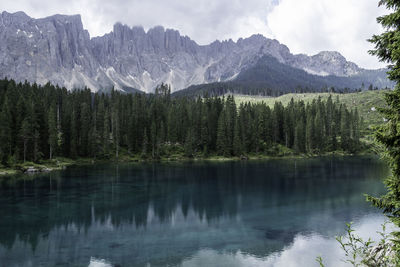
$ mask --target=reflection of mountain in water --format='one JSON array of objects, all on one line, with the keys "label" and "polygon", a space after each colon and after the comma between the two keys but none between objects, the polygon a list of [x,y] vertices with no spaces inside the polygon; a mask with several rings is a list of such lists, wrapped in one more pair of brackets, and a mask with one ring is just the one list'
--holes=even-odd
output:
[{"label": "reflection of mountain in water", "polygon": [[108,259],[114,263],[121,263],[160,264],[167,259],[170,264],[177,264],[200,249],[209,248],[219,251],[241,251],[254,255],[264,256],[273,251],[278,251],[292,242],[296,234],[316,232],[325,235],[334,235],[343,228],[343,223],[370,211],[361,194],[365,192],[378,195],[382,190],[381,181],[375,178],[384,175],[386,168],[374,160],[346,158],[342,160],[317,159],[313,160],[288,160],[261,162],[199,163],[142,165],[96,166],[84,168],[71,168],[63,172],[46,174],[34,179],[23,177],[17,180],[3,180],[0,189],[0,208],[4,215],[0,223],[0,263],[5,259],[20,259],[19,265],[24,266],[28,257],[35,262],[49,262],[49,266],[57,264],[64,265],[71,261],[87,266],[91,256]]}]

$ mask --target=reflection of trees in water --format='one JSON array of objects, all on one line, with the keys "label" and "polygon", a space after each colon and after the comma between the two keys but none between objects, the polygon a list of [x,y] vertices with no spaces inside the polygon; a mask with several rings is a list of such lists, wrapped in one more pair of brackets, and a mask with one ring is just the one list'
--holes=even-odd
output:
[{"label": "reflection of trees in water", "polygon": [[[380,181],[375,178],[385,172],[385,167],[373,161],[366,162],[367,159],[347,159],[340,160],[290,160],[259,162],[249,162],[162,164],[106,166],[96,166],[84,168],[70,168],[65,171],[46,174],[34,179],[24,177],[11,180],[3,180],[0,186],[0,206],[3,216],[0,222],[0,243],[7,247],[11,248],[17,237],[22,241],[31,244],[34,249],[39,238],[48,234],[52,229],[73,224],[82,230],[87,230],[94,222],[105,224],[110,220],[112,225],[117,228],[123,224],[146,227],[149,220],[149,211],[153,210],[155,218],[161,223],[168,224],[179,208],[185,218],[191,209],[201,219],[211,223],[223,218],[231,218],[244,214],[249,210],[262,207],[276,211],[285,206],[294,206],[290,211],[296,214],[304,214],[327,210],[341,206],[362,205],[363,198],[358,195],[364,191],[372,194],[381,192]],[[269,222],[268,216],[264,222],[259,222],[267,237],[278,236],[289,237],[283,234],[275,235],[277,230],[268,228]]]}]

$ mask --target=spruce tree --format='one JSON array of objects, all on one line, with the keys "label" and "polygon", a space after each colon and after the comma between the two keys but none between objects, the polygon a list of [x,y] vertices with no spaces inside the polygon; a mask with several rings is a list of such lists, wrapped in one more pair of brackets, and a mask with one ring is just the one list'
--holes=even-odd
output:
[{"label": "spruce tree", "polygon": [[[264,103],[242,103],[238,108],[233,97],[219,98],[220,97],[191,99],[185,97],[169,98],[168,86],[159,87],[157,95],[129,94],[124,95],[114,91],[107,95],[98,93],[92,94],[88,89],[71,91],[47,84],[43,87],[39,85],[21,84],[5,81],[7,90],[0,88],[0,159],[3,165],[10,159],[22,159],[23,150],[25,160],[39,161],[42,157],[52,158],[56,155],[66,157],[110,157],[111,151],[117,158],[120,151],[127,151],[131,154],[152,153],[153,158],[158,158],[164,143],[172,143],[187,151],[202,151],[205,155],[214,153],[226,156],[239,155],[250,153],[268,153],[269,147],[278,143],[295,149],[299,152],[309,150],[314,152],[316,147],[323,151],[326,147],[319,145],[318,139],[326,140],[326,136],[335,136],[335,126],[329,130],[327,121],[330,113],[336,126],[340,126],[342,111],[334,107],[327,109],[328,104],[321,100],[315,101],[306,108],[303,102],[291,102],[286,108],[278,101],[272,110]],[[360,128],[357,124],[357,111],[350,114],[350,139],[356,143]],[[11,107],[12,103],[16,103],[15,109]]]},{"label": "spruce tree", "polygon": [[78,139],[79,139],[77,127],[77,116],[74,108],[71,115],[71,122],[70,127],[71,131],[70,140],[70,149],[69,154],[71,158],[76,158],[78,154],[77,150],[78,148]]},{"label": "spruce tree", "polygon": [[137,139],[136,132],[136,120],[134,115],[133,113],[130,117],[128,127],[128,150],[130,153],[134,153],[136,145],[136,137]]},{"label": "spruce tree", "polygon": [[228,133],[227,135],[226,115],[227,117],[225,110],[221,112],[221,113],[218,120],[217,137],[217,150],[218,154],[226,156],[229,156]]},{"label": "spruce tree", "polygon": [[110,144],[110,114],[108,108],[105,112],[103,125],[103,141],[102,139],[103,147],[103,155],[107,157],[109,156],[110,150],[109,146],[110,148],[109,142]]},{"label": "spruce tree", "polygon": [[141,156],[144,158],[147,157],[148,145],[148,139],[147,130],[145,129],[142,131],[144,132],[143,135],[142,152]]},{"label": "spruce tree", "polygon": [[9,109],[8,101],[7,97],[4,101],[4,104],[1,110],[0,115],[0,161],[3,165],[7,164],[8,155],[9,156],[11,156],[12,147],[12,140],[11,136],[12,136],[11,114],[11,113]]},{"label": "spruce tree", "polygon": [[55,109],[53,105],[51,105],[48,114],[48,125],[49,137],[48,141],[49,145],[49,158],[51,159],[54,157],[53,156],[57,150],[58,142],[58,133],[57,126]]},{"label": "spruce tree", "polygon": [[90,141],[91,123],[91,119],[90,108],[88,104],[86,103],[82,103],[80,107],[79,130],[80,128],[79,149],[80,155],[86,157],[90,155],[89,150],[90,150],[89,139]]},{"label": "spruce tree", "polygon": [[305,138],[305,130],[304,123],[303,121],[299,121],[296,126],[295,129],[294,148],[297,153],[304,153],[305,151],[305,143],[306,145]]},{"label": "spruce tree", "polygon": [[342,104],[340,109],[341,117],[340,122],[341,120],[340,129],[340,135],[341,147],[343,151],[351,151],[351,134],[350,123],[351,123],[349,111],[345,108]]},{"label": "spruce tree", "polygon": [[320,152],[324,151],[325,147],[324,146],[324,129],[323,116],[321,113],[321,109],[319,108],[318,107],[317,112],[314,121],[315,132],[314,135],[315,148],[317,148],[319,152]]},{"label": "spruce tree", "polygon": [[[369,197],[373,204],[381,209],[391,220],[396,226],[400,227],[400,133],[400,43],[399,39],[400,33],[400,1],[396,0],[380,0],[379,5],[387,6],[391,13],[377,18],[377,21],[384,27],[385,32],[379,35],[374,35],[370,41],[375,44],[375,49],[369,52],[375,55],[382,61],[389,63],[388,78],[397,83],[393,91],[386,93],[385,98],[388,107],[380,109],[387,120],[387,123],[383,124],[376,133],[376,140],[386,149],[384,154],[390,165],[392,173],[390,177],[386,178],[385,182],[387,189],[387,194],[379,198]],[[400,232],[396,232],[395,235],[397,263],[400,265]]]},{"label": "spruce tree", "polygon": [[119,158],[120,140],[120,128],[119,113],[117,109],[115,108],[113,108],[112,115],[112,134],[114,147],[115,151],[115,156],[117,160]]},{"label": "spruce tree", "polygon": [[314,153],[315,145],[315,134],[314,117],[311,112],[311,110],[310,109],[307,113],[306,126],[306,148],[307,152],[312,153]]},{"label": "spruce tree", "polygon": [[27,159],[28,148],[29,142],[30,141],[32,137],[31,132],[31,128],[30,123],[28,118],[25,118],[22,123],[19,134],[23,142],[23,162],[25,163]]},{"label": "spruce tree", "polygon": [[187,134],[184,147],[186,157],[193,157],[194,153],[194,133],[193,129],[189,129],[187,133]]},{"label": "spruce tree", "polygon": [[233,145],[234,155],[237,156],[241,156],[243,152],[241,138],[240,131],[239,120],[237,119],[235,123],[234,132],[234,136]]}]

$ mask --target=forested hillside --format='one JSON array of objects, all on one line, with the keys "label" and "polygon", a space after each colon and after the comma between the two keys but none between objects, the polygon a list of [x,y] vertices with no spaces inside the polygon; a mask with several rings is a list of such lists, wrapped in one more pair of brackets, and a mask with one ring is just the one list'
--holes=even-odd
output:
[{"label": "forested hillside", "polygon": [[291,101],[286,107],[277,101],[272,109],[264,103],[243,103],[237,106],[233,96],[199,98],[195,99],[183,97],[171,98],[169,86],[163,85],[158,87],[155,94],[122,94],[114,90],[109,94],[91,93],[89,89],[72,91],[48,84],[44,86],[16,83],[11,80],[0,80],[0,161],[5,166],[28,160],[36,162],[61,156],[71,158],[118,158],[122,153],[152,159],[157,159],[179,153],[187,157],[217,155],[230,157],[258,153],[275,156],[283,146],[298,153],[320,153],[338,150],[356,152],[359,148],[360,126],[361,120],[357,110],[351,110],[330,97],[325,101],[318,99],[306,104],[302,101]]},{"label": "forested hillside", "polygon": [[[355,92],[370,89],[379,89],[369,79],[369,70],[364,72],[350,77],[344,77],[329,75],[325,76],[315,75],[309,73],[301,69],[296,68],[281,63],[275,58],[266,55],[261,58],[252,66],[243,70],[233,79],[229,81],[195,85],[183,90],[175,92],[174,95],[181,96],[202,96],[206,94],[213,96],[223,95],[228,93],[233,94],[259,95],[266,96],[278,96],[290,93],[314,93],[318,92],[343,93]],[[384,78],[387,71],[383,69],[378,71]],[[392,87],[393,83],[385,83],[386,86]]]},{"label": "forested hillside", "polygon": [[271,109],[277,101],[282,103],[285,106],[289,104],[291,100],[298,101],[303,100],[305,104],[310,103],[315,99],[321,98],[321,99],[326,101],[331,96],[334,100],[346,105],[348,107],[357,107],[359,113],[362,117],[364,121],[363,128],[368,128],[372,130],[375,126],[379,125],[385,122],[384,115],[379,112],[379,109],[387,106],[384,99],[385,95],[391,91],[389,90],[363,90],[365,91],[350,93],[295,93],[287,94],[277,97],[254,96],[246,95],[235,95],[235,100],[237,105],[248,102],[253,103],[260,103],[265,102]]}]

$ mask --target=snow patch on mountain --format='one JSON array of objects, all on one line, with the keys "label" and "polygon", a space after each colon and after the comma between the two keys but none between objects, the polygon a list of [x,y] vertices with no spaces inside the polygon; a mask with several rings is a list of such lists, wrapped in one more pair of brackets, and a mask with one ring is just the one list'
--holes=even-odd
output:
[{"label": "snow patch on mountain", "polygon": [[[1,12],[0,18],[0,77],[7,77],[22,81],[45,83],[49,81],[69,89],[87,87],[94,91],[116,89],[135,88],[145,92],[153,92],[156,86],[162,83],[170,84],[173,92],[197,84],[234,80],[240,72],[253,66],[263,55],[271,55],[280,62],[316,75],[324,76],[331,75],[347,77],[361,74],[366,72],[354,63],[347,61],[340,53],[325,51],[313,56],[302,55],[293,55],[287,47],[276,40],[268,39],[261,35],[256,35],[236,41],[216,41],[208,45],[199,45],[188,37],[180,35],[178,31],[164,28],[160,26],[145,31],[142,27],[130,27],[117,22],[111,32],[100,37],[90,38],[89,32],[83,28],[80,15],[56,15],[35,20],[22,12],[13,13]],[[377,82],[385,82],[385,78],[378,76],[377,72],[369,71],[368,75],[376,78]]]}]

